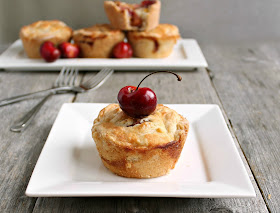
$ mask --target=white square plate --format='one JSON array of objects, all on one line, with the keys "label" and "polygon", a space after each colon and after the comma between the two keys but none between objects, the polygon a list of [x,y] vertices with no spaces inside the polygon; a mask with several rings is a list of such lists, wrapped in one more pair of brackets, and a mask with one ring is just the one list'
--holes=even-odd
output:
[{"label": "white square plate", "polygon": [[182,70],[186,71],[201,67],[206,67],[208,66],[203,54],[196,40],[192,39],[182,39],[177,42],[172,53],[169,57],[161,59],[147,59],[141,58],[119,59],[102,59],[92,58],[60,59],[51,63],[47,63],[42,59],[29,59],[24,52],[21,40],[15,41],[0,57],[0,68],[7,70],[30,71],[34,70],[37,71],[41,71],[60,70],[63,66],[76,67],[82,70],[98,70],[104,67],[110,67],[116,70],[161,70],[165,69]]},{"label": "white square plate", "polygon": [[112,173],[104,167],[100,159],[93,140],[91,136],[91,129],[94,118],[96,118],[100,110],[108,104],[75,103],[71,104],[68,103],[63,105],[54,124],[34,170],[25,194],[31,196],[52,196],[56,197],[61,196],[134,196],[165,197],[205,197],[209,198],[222,197],[254,197],[255,193],[242,161],[219,108],[217,105],[190,105],[186,104],[172,105],[167,105],[188,119],[190,123],[190,127],[189,134],[180,158],[176,166],[168,175],[161,177],[149,179],[137,179],[120,177]]}]

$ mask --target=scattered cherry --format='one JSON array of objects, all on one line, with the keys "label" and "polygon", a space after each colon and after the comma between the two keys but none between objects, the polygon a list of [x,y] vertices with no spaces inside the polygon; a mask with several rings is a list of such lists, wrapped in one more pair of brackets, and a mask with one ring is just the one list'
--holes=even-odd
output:
[{"label": "scattered cherry", "polygon": [[142,118],[147,116],[151,114],[156,109],[157,103],[157,98],[155,93],[149,88],[145,87],[141,88],[139,87],[142,82],[149,76],[160,72],[165,72],[173,74],[177,77],[178,81],[182,80],[181,76],[173,72],[169,71],[157,71],[152,73],[151,73],[141,80],[137,87],[133,86],[126,86],[121,89],[118,94],[118,101],[121,108],[126,114],[132,117],[137,118]]},{"label": "scattered cherry", "polygon": [[40,53],[42,57],[43,58],[48,62],[52,62],[56,60],[60,57],[61,54],[59,49],[56,48],[52,42],[48,41],[47,41],[43,43],[40,48]]},{"label": "scattered cherry", "polygon": [[78,45],[77,44],[73,44],[68,42],[62,42],[58,47],[61,52],[63,58],[77,58],[79,56],[80,50]]},{"label": "scattered cherry", "polygon": [[128,58],[132,57],[133,53],[133,52],[132,48],[130,44],[126,42],[121,42],[117,44],[113,49],[113,56],[116,58]]}]

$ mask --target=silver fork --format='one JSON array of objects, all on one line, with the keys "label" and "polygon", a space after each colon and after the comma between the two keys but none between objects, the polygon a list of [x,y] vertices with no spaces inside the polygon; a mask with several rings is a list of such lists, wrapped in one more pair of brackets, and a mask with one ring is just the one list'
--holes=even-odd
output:
[{"label": "silver fork", "polygon": [[[89,87],[91,82],[87,82],[77,86],[65,86],[39,91],[13,97],[1,100],[0,101],[0,107],[6,105],[21,101],[34,98],[43,97],[49,94],[49,93],[53,93],[57,94],[58,93],[78,92],[85,92],[87,89],[87,87],[89,83]],[[93,82],[91,83],[97,83],[93,81],[98,81],[97,77],[101,77],[102,79],[102,74],[105,75],[108,73],[112,72],[111,75],[113,72],[113,70],[108,68],[103,68],[100,72],[102,71],[102,73],[97,76],[92,80]]]},{"label": "silver fork", "polygon": [[[11,131],[16,132],[20,132],[27,128],[31,122],[48,98],[55,94],[53,91],[51,91],[34,107],[29,111],[20,119],[13,124],[10,129]],[[53,86],[56,88],[60,87],[67,86],[73,87],[75,82],[78,75],[78,69],[73,68],[69,68],[63,67],[60,72]]]},{"label": "silver fork", "polygon": [[[114,71],[108,68],[104,68],[100,71],[92,78],[85,82],[80,84],[78,87],[72,86],[68,86],[74,88],[76,88],[72,91],[79,92],[84,92],[90,90],[96,89],[100,87],[113,73]],[[32,109],[24,116],[11,127],[10,130],[16,132],[20,132],[24,130],[30,123],[46,100],[52,95],[61,92],[60,90],[54,90],[50,93]],[[65,81],[60,79],[60,76],[63,80],[64,78],[60,74],[56,82],[58,85],[62,85],[60,83]]]}]

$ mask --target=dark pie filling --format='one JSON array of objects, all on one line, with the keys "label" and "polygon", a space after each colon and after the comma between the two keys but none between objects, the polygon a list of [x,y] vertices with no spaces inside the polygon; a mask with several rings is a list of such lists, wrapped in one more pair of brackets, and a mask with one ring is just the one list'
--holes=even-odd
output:
[{"label": "dark pie filling", "polygon": [[145,122],[152,122],[149,120],[138,119],[136,120],[132,123],[133,124],[126,126],[128,127],[132,127],[136,125],[141,124]]},{"label": "dark pie filling", "polygon": [[139,27],[139,29],[142,25],[142,19],[134,12],[136,11],[129,11],[130,17],[130,25],[132,26]]},{"label": "dark pie filling", "polygon": [[128,127],[132,127],[138,124],[141,124],[140,121],[137,121],[133,123],[132,124],[127,126]]},{"label": "dark pie filling", "polygon": [[79,43],[83,43],[87,44],[91,46],[93,46],[94,42],[92,41],[79,41]]},{"label": "dark pie filling", "polygon": [[153,40],[154,44],[154,50],[153,51],[154,53],[158,51],[159,49],[159,41],[158,43],[157,39],[151,38],[149,39]]},{"label": "dark pie filling", "polygon": [[92,46],[94,45],[94,41],[98,39],[102,39],[107,37],[107,35],[103,35],[98,37],[93,38],[90,36],[84,35],[83,38],[83,40],[80,40],[79,43],[84,43],[89,45]]}]

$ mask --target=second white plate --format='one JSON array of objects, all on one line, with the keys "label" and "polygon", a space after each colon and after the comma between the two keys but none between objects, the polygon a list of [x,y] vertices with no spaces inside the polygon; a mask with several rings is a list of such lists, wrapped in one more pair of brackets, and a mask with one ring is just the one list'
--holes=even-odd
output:
[{"label": "second white plate", "polygon": [[255,193],[251,183],[233,140],[218,106],[214,105],[189,105],[185,104],[173,105],[166,105],[172,108],[185,117],[190,121],[190,127],[189,134],[180,158],[175,168],[167,175],[162,177],[149,179],[137,179],[120,177],[112,173],[104,167],[100,159],[93,140],[91,136],[91,129],[93,121],[97,116],[100,110],[108,104],[90,104],[76,103],[63,105],[54,124],[34,170],[26,191],[27,196],[63,196],[67,197],[72,196],[137,196],[170,197],[205,197],[209,198],[224,197],[254,197]]},{"label": "second white plate", "polygon": [[76,67],[82,70],[98,70],[104,67],[109,67],[118,70],[162,70],[166,69],[181,70],[187,71],[196,68],[208,66],[204,56],[196,40],[192,39],[182,39],[177,42],[172,53],[169,57],[161,59],[148,59],[140,58],[118,59],[102,59],[94,58],[60,59],[51,63],[47,63],[42,59],[29,59],[24,52],[21,40],[15,41],[0,57],[0,69],[24,71],[41,71],[60,70],[63,66]]}]

